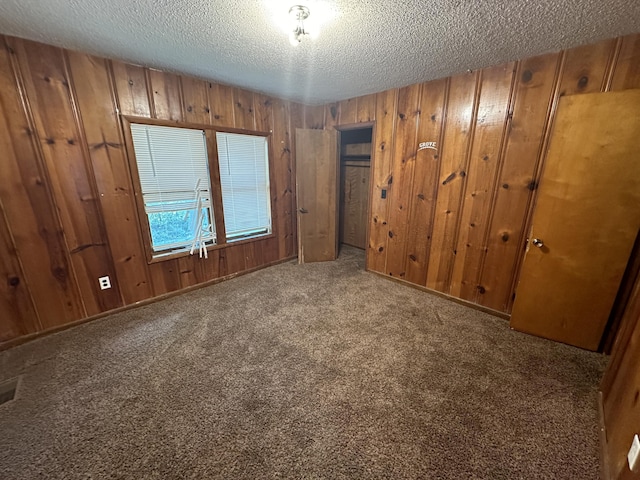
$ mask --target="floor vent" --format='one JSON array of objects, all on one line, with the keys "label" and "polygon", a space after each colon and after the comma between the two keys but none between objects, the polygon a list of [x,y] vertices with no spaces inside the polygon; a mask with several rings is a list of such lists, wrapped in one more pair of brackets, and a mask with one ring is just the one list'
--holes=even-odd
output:
[{"label": "floor vent", "polygon": [[11,401],[15,399],[16,392],[18,385],[19,378],[15,378],[10,380],[0,383],[0,405],[4,404]]}]

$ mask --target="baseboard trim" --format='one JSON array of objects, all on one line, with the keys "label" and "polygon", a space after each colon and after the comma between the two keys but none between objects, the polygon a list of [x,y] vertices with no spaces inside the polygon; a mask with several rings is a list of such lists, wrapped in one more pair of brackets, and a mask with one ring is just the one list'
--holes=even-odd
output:
[{"label": "baseboard trim", "polygon": [[424,292],[434,295],[471,308],[506,320],[510,320],[510,315],[507,313],[492,309],[466,300],[425,287],[420,285],[414,284],[405,280],[390,276],[376,271],[370,270],[367,267],[367,271],[382,277]]},{"label": "baseboard trim", "polygon": [[262,265],[214,279],[195,285],[147,299],[104,312],[88,317],[26,335],[0,343],[0,352],[26,343],[39,338],[55,333],[114,314],[130,310],[142,306],[148,305],[159,301],[206,287],[266,268],[280,264],[289,262],[299,257],[295,255],[286,258],[267,263]]}]

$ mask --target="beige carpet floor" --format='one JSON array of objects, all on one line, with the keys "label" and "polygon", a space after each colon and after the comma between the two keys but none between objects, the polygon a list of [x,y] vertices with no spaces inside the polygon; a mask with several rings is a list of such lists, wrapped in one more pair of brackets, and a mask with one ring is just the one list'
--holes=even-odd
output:
[{"label": "beige carpet floor", "polygon": [[456,479],[598,479],[597,385],[605,367],[605,357],[509,330],[508,322],[364,272],[363,252],[346,247],[337,262],[300,266],[290,262],[157,303],[117,314],[0,353],[0,380],[22,376],[16,399],[0,406],[0,479],[25,479],[321,478]]}]

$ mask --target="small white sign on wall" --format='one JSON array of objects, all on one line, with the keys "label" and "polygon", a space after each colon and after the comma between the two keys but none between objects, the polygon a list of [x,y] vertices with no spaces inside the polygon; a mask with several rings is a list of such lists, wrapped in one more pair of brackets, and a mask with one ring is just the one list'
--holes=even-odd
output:
[{"label": "small white sign on wall", "polygon": [[420,151],[426,149],[430,149],[437,150],[436,142],[420,142],[419,145],[418,151]]}]

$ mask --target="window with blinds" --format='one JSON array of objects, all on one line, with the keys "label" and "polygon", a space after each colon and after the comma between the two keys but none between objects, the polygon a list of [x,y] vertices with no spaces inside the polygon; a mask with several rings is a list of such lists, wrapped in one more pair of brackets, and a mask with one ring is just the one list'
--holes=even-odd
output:
[{"label": "window with blinds", "polygon": [[145,212],[148,218],[153,252],[162,252],[191,249],[214,243],[216,239],[211,198],[211,186],[205,132],[201,130],[131,123],[131,131]]},{"label": "window with blinds", "polygon": [[232,133],[216,132],[216,136],[226,236],[228,241],[272,233],[269,175],[268,158],[268,145],[267,138],[262,136]]}]

